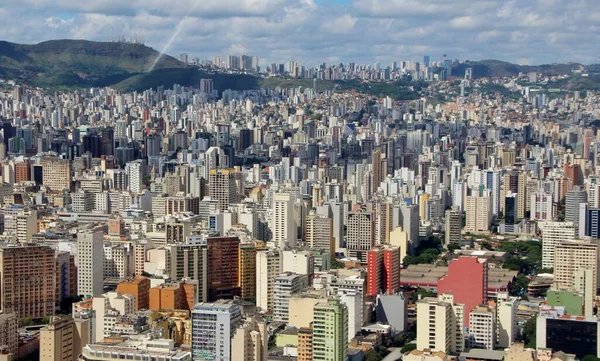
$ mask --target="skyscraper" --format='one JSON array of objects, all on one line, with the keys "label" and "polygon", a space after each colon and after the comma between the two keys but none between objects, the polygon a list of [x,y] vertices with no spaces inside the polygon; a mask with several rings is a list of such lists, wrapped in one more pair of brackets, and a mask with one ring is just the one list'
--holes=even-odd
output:
[{"label": "skyscraper", "polygon": [[229,205],[237,202],[237,187],[235,177],[236,172],[235,169],[230,169],[219,168],[215,169],[210,169],[209,174],[209,193],[210,197],[217,200],[218,209],[222,211],[228,210]]},{"label": "skyscraper", "polygon": [[209,301],[215,301],[219,299],[231,299],[235,296],[240,296],[239,278],[238,274],[239,254],[239,247],[240,241],[238,237],[210,237],[207,239],[208,253],[208,285]]},{"label": "skyscraper", "polygon": [[573,223],[576,229],[576,235],[579,225],[579,221],[580,203],[587,203],[587,192],[580,187],[577,186],[567,191],[566,197],[565,208],[565,221],[569,221]]},{"label": "skyscraper", "polygon": [[274,248],[274,250],[263,251],[257,252],[256,257],[256,305],[264,311],[273,309],[274,301],[274,279],[281,273],[282,267],[282,252]]},{"label": "skyscraper", "polygon": [[555,246],[559,243],[565,240],[573,240],[576,236],[576,230],[574,224],[571,222],[561,222],[551,221],[549,222],[539,222],[538,226],[542,234],[542,267],[548,269],[554,267],[555,251]]},{"label": "skyscraper", "polygon": [[438,298],[427,298],[417,301],[416,305],[417,321],[417,349],[420,350],[428,349],[434,352],[459,353],[464,349],[463,320],[465,312],[464,305],[455,303],[452,295],[442,295]]},{"label": "skyscraper", "polygon": [[449,209],[445,213],[445,245],[447,246],[452,243],[460,244],[462,237],[462,214],[460,210],[456,208]]},{"label": "skyscraper", "polygon": [[192,325],[192,343],[191,348],[193,360],[202,360],[213,361],[216,359],[224,361],[230,361],[232,340],[237,326],[242,322],[241,308],[231,300],[222,300],[212,303],[200,303],[195,306],[191,313]]},{"label": "skyscraper", "polygon": [[295,198],[293,193],[289,192],[278,192],[273,195],[272,214],[272,220],[271,225],[273,236],[273,242],[281,249],[285,249],[286,245],[292,248],[295,248],[297,239],[297,230],[293,215],[294,213],[293,209]]},{"label": "skyscraper", "polygon": [[349,257],[357,259],[361,262],[367,264],[367,253],[374,245],[374,223],[372,213],[362,209],[356,212],[352,212],[348,213],[347,229],[347,233],[346,237],[348,253]]},{"label": "skyscraper", "polygon": [[588,268],[592,270],[593,276],[593,285],[598,288],[598,244],[581,241],[563,241],[556,244],[555,248],[554,267],[554,288],[561,290],[569,290],[572,286],[575,273],[582,268]]},{"label": "skyscraper", "polygon": [[78,233],[77,238],[77,245],[78,251],[77,256],[78,274],[77,281],[78,285],[77,289],[79,294],[85,297],[92,297],[97,296],[103,293],[103,284],[104,280],[103,273],[103,261],[104,257],[103,240],[103,234],[101,230],[87,231]]}]

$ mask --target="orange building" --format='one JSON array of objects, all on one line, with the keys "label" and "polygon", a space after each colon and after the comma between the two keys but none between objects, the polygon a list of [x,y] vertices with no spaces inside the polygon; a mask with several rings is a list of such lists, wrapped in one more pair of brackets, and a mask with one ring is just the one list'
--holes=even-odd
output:
[{"label": "orange building", "polygon": [[312,349],[312,343],[313,335],[312,328],[303,328],[298,329],[298,349],[297,347],[298,352],[297,361],[309,361],[313,360]]},{"label": "orange building", "polygon": [[136,277],[127,280],[118,284],[116,291],[122,294],[130,294],[135,296],[136,302],[136,310],[145,309],[149,309],[150,284],[151,284],[150,280],[146,277],[142,276],[134,276]]},{"label": "orange building", "polygon": [[23,161],[25,162],[16,163],[15,166],[15,183],[20,183],[26,181],[30,181],[31,179],[31,163],[27,160]]},{"label": "orange building", "polygon": [[197,302],[196,291],[197,284],[195,282],[185,281],[178,283],[167,283],[151,288],[149,294],[149,310],[186,310],[191,311]]}]

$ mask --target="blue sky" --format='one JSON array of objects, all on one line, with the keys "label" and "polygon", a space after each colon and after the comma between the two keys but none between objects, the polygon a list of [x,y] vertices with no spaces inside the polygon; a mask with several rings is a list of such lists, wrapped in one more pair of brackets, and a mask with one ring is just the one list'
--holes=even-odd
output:
[{"label": "blue sky", "polygon": [[167,53],[176,56],[185,51],[191,58],[212,59],[215,55],[246,54],[258,56],[262,65],[294,59],[309,65],[354,61],[361,63],[379,62],[386,64],[401,60],[420,60],[425,53],[435,60],[443,55],[464,60],[498,59],[525,64],[564,62],[600,63],[600,11],[597,0],[315,0],[54,0],[1,0],[0,5],[0,19],[19,19],[18,25],[9,21],[0,22],[0,36],[4,40],[26,43],[62,38],[104,40],[121,36],[128,37],[136,31],[144,34],[146,44],[160,50],[166,47],[175,30],[180,30],[167,48]]}]

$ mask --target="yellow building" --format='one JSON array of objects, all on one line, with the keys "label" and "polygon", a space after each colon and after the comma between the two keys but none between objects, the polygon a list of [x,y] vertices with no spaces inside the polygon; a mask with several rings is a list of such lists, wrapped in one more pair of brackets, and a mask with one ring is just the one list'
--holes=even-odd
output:
[{"label": "yellow building", "polygon": [[77,360],[82,351],[83,347],[90,342],[89,337],[89,331],[90,329],[89,320],[85,319],[59,318],[58,317],[53,319],[51,323],[40,330],[40,361],[73,361]]},{"label": "yellow building", "polygon": [[240,244],[239,249],[239,260],[238,271],[239,285],[241,289],[241,298],[245,300],[256,300],[256,253],[257,251],[253,244]]}]

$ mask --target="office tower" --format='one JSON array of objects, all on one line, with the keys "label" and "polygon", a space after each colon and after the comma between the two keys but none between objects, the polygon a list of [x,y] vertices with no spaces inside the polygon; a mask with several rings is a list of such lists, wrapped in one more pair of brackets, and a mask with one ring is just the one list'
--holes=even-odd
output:
[{"label": "office tower", "polygon": [[163,140],[161,134],[157,133],[152,133],[146,137],[145,143],[146,157],[150,158],[151,157],[156,157],[160,156],[162,150],[162,146]]},{"label": "office tower", "polygon": [[95,319],[93,334],[91,338],[91,342],[102,342],[105,337],[110,337],[114,326],[118,317],[128,315],[135,312],[135,297],[132,295],[124,295],[118,292],[111,291],[93,298],[93,308]]},{"label": "office tower", "polygon": [[235,169],[229,169],[220,168],[216,169],[210,169],[209,174],[209,196],[213,199],[217,200],[218,209],[222,211],[228,210],[230,204],[237,203],[237,187],[235,179],[236,172]]},{"label": "office tower", "polygon": [[42,167],[42,173],[43,185],[54,191],[70,190],[71,186],[71,166],[70,161],[56,158],[46,158],[41,161]]},{"label": "office tower", "polygon": [[163,310],[186,310],[191,311],[198,301],[197,296],[197,282],[195,281],[183,280],[183,281],[171,283],[164,283],[151,288],[149,291],[149,309],[154,311]]},{"label": "office tower", "polygon": [[553,221],[553,200],[552,195],[544,192],[538,192],[531,195],[531,201],[530,220],[545,221]]},{"label": "office tower", "polygon": [[240,244],[239,249],[239,263],[238,272],[240,291],[240,297],[245,300],[256,300],[256,258],[257,251],[255,246],[251,244]]},{"label": "office tower", "polygon": [[103,291],[103,261],[104,257],[103,240],[103,232],[99,230],[89,231],[77,233],[77,264],[78,270],[77,285],[78,293],[86,298],[100,295]]},{"label": "office tower", "polygon": [[510,347],[516,339],[518,326],[517,325],[517,312],[519,303],[517,297],[510,297],[507,292],[498,293],[496,304],[496,347],[503,348]]},{"label": "office tower", "polygon": [[574,224],[571,222],[560,222],[552,221],[550,222],[539,222],[538,226],[542,234],[542,268],[548,269],[554,267],[555,251],[555,246],[559,243],[565,240],[570,240],[576,238],[576,230]]},{"label": "office tower", "polygon": [[275,321],[288,322],[289,318],[289,301],[292,294],[302,291],[306,286],[306,276],[305,276],[290,272],[285,272],[276,277],[274,281],[273,291],[274,295],[273,318]]},{"label": "office tower", "polygon": [[200,303],[195,306],[191,313],[192,325],[192,343],[191,348],[193,360],[215,360],[215,358],[224,361],[230,361],[232,352],[232,339],[237,327],[242,321],[241,308],[231,300],[220,300],[213,303]]},{"label": "office tower", "polygon": [[378,294],[394,294],[399,291],[400,285],[400,248],[396,247],[376,247],[368,251],[367,260],[367,296],[375,296]]},{"label": "office tower", "polygon": [[314,361],[346,361],[347,357],[348,333],[348,310],[346,306],[338,300],[334,299],[317,304],[314,308],[313,336],[312,340],[313,348],[312,352]]},{"label": "office tower", "polygon": [[416,302],[417,326],[417,350],[423,350],[428,349],[434,352],[459,353],[464,350],[463,320],[465,312],[464,305],[454,303],[451,295],[447,296],[442,295],[438,298],[425,298]]},{"label": "office tower", "polygon": [[3,353],[7,353],[12,354],[16,358],[18,354],[19,339],[18,324],[18,320],[17,315],[13,312],[8,313],[0,313],[0,345],[6,348]]},{"label": "office tower", "polygon": [[363,293],[357,289],[338,289],[337,296],[341,303],[347,307],[348,311],[348,343],[358,334],[359,334],[365,322],[365,312],[364,308],[365,302]]},{"label": "office tower", "polygon": [[333,219],[329,217],[313,212],[310,212],[306,219],[306,242],[311,249],[320,250],[326,250],[333,254],[335,253],[335,244],[333,234]]},{"label": "office tower", "polygon": [[133,253],[130,244],[121,244],[105,243],[103,247],[104,258],[103,269],[104,278],[114,278],[125,279],[133,276]]},{"label": "office tower", "polygon": [[445,214],[445,243],[446,247],[452,243],[460,244],[462,239],[462,213],[458,208],[453,208],[446,211]]},{"label": "office tower", "polygon": [[466,68],[465,71],[465,77],[464,75],[465,80],[472,80],[473,76],[473,68]]},{"label": "office tower", "polygon": [[357,259],[365,265],[367,262],[367,253],[374,245],[374,223],[372,213],[362,209],[356,212],[348,212],[346,241],[347,243],[348,256],[351,258]]},{"label": "office tower", "polygon": [[599,324],[597,318],[587,318],[579,316],[559,315],[550,311],[541,310],[536,320],[536,347],[546,349],[559,350],[568,354],[573,354],[580,359],[587,355],[593,355],[600,358],[599,329]]},{"label": "office tower", "polygon": [[565,221],[572,222],[577,230],[579,226],[579,221],[580,203],[587,203],[587,192],[580,187],[577,186],[567,191],[566,197],[565,210]]},{"label": "office tower", "polygon": [[311,286],[314,275],[314,256],[313,252],[307,251],[289,250],[287,251],[283,251],[282,264],[282,272],[292,272],[301,275],[305,276],[307,285]]},{"label": "office tower", "polygon": [[[373,179],[372,188],[370,194],[372,195],[376,194],[379,187],[383,178],[382,171],[383,171],[382,166],[382,162],[383,156],[380,149],[373,150],[371,159],[372,161],[372,167]],[[387,168],[385,171],[387,175]]]},{"label": "office tower", "polygon": [[200,82],[199,89],[201,93],[203,93],[211,95],[213,92],[214,87],[213,80],[214,79],[201,79]]},{"label": "office tower", "polygon": [[423,62],[426,67],[428,67],[430,62],[430,57],[429,55],[425,55],[423,59]]},{"label": "office tower", "polygon": [[10,246],[0,247],[0,270],[2,289],[0,293],[0,308],[3,313],[16,313],[20,318],[27,317],[34,319],[54,315],[56,298],[55,274],[55,263],[54,252],[50,247],[34,245],[16,246]]},{"label": "office tower", "polygon": [[59,305],[65,300],[75,298],[77,295],[77,286],[76,282],[77,276],[77,271],[75,265],[75,257],[68,252],[55,251],[56,297],[56,304]]},{"label": "office tower", "polygon": [[145,188],[144,179],[146,175],[146,161],[139,159],[131,162],[128,162],[125,166],[125,172],[127,176],[128,182],[128,190],[135,193],[141,193]]},{"label": "office tower", "polygon": [[268,348],[269,334],[266,322],[259,316],[249,316],[244,322],[244,323],[235,330],[232,340],[232,348],[231,361],[267,361],[268,357]]},{"label": "office tower", "polygon": [[125,294],[130,294],[135,296],[136,304],[136,310],[149,309],[149,300],[150,284],[150,280],[146,277],[140,275],[126,280],[122,282],[117,285],[116,291]]},{"label": "office tower", "polygon": [[527,189],[527,185],[528,177],[527,173],[523,171],[518,173],[517,182],[517,216],[519,220],[524,219],[526,214],[527,208],[526,206],[528,197]]},{"label": "office tower", "polygon": [[469,325],[468,338],[466,343],[467,347],[481,349],[493,350],[496,342],[496,317],[493,309],[488,306],[481,305],[476,307],[469,312]]},{"label": "office tower", "polygon": [[231,299],[235,296],[240,296],[240,288],[238,282],[239,247],[240,241],[238,237],[210,237],[207,239],[208,253],[208,297],[209,301],[215,301],[219,299]]},{"label": "office tower", "polygon": [[598,282],[598,245],[595,243],[589,243],[581,241],[563,241],[556,244],[555,248],[554,267],[554,288],[559,290],[570,289],[572,286],[575,273],[582,268],[587,268],[592,269],[593,275],[593,283],[597,288]]},{"label": "office tower", "polygon": [[40,361],[55,361],[59,360],[66,361],[77,361],[83,349],[90,341],[89,326],[90,319],[82,319],[62,318],[56,317],[46,326],[40,330]]},{"label": "office tower", "polygon": [[293,211],[295,199],[294,194],[290,192],[282,193],[278,192],[273,195],[271,227],[273,236],[272,240],[277,247],[283,250],[287,247],[295,248],[297,239],[297,233],[296,224],[293,215],[294,211]]},{"label": "office tower", "polygon": [[313,361],[313,355],[312,351],[313,345],[312,341],[313,339],[313,333],[311,327],[303,327],[298,329],[298,342],[297,353],[298,351],[297,361]]},{"label": "office tower", "polygon": [[273,286],[275,278],[281,273],[282,267],[282,253],[278,250],[271,250],[267,251],[261,251],[256,253],[256,305],[264,311],[269,310],[273,310],[274,300]]},{"label": "office tower", "polygon": [[485,196],[467,196],[465,204],[466,212],[466,220],[465,231],[470,232],[488,232],[491,224],[492,216],[491,203],[489,197]]},{"label": "office tower", "polygon": [[171,280],[190,279],[196,283],[197,300],[200,302],[207,302],[208,298],[208,258],[209,260],[207,244],[186,244],[167,245],[169,252],[170,273],[169,276]]},{"label": "office tower", "polygon": [[468,328],[469,320],[469,312],[475,307],[487,302],[488,270],[487,260],[470,257],[462,257],[452,260],[449,264],[447,274],[438,281],[438,295],[443,294],[452,294],[456,303],[463,304],[465,308],[464,326]]}]

